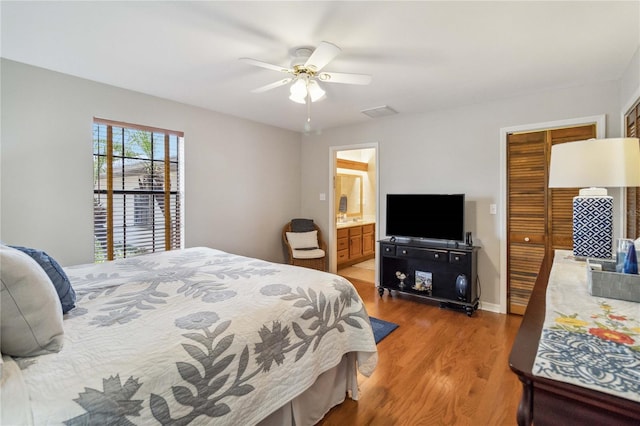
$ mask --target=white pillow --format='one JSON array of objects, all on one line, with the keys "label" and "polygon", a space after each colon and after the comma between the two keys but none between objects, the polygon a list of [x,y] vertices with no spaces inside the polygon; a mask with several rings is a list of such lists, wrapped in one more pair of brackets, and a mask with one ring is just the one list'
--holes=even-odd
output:
[{"label": "white pillow", "polygon": [[33,425],[33,419],[30,400],[26,382],[18,365],[11,357],[4,355],[3,377],[0,381],[0,408],[0,424],[5,425]]},{"label": "white pillow", "polygon": [[317,230],[307,232],[286,232],[287,239],[292,249],[315,249],[319,248],[318,243],[317,234]]},{"label": "white pillow", "polygon": [[52,282],[42,267],[28,255],[18,250],[0,244],[0,279],[1,283],[0,294],[0,351],[4,354],[21,357],[38,355],[59,351],[62,347],[64,330],[61,303]]}]

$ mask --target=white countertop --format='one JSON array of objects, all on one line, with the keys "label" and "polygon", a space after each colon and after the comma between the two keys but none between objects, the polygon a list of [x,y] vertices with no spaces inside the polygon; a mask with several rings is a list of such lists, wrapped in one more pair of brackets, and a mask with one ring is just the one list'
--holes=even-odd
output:
[{"label": "white countertop", "polygon": [[364,219],[355,221],[351,219],[346,222],[337,222],[336,225],[337,229],[339,229],[370,224],[375,224],[375,220],[368,219]]}]

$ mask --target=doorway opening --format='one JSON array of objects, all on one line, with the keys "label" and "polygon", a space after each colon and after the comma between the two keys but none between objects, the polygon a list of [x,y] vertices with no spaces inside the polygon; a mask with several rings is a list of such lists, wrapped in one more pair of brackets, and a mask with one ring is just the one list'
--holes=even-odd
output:
[{"label": "doorway opening", "polygon": [[332,185],[333,191],[330,199],[331,231],[330,256],[331,270],[343,276],[376,284],[376,246],[378,201],[377,143],[347,147],[332,148]]}]

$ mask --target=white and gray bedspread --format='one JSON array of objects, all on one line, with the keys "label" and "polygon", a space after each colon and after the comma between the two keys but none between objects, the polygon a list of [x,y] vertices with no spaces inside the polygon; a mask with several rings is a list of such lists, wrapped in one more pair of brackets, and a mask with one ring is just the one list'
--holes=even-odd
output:
[{"label": "white and gray bedspread", "polygon": [[64,318],[65,337],[62,352],[31,358],[16,359],[28,396],[34,424],[168,424],[175,425],[198,424],[253,425],[311,386],[319,375],[337,365],[346,353],[355,352],[359,371],[368,377],[377,364],[377,351],[365,307],[351,283],[337,275],[239,256],[208,248],[192,248],[135,257],[99,264],[82,265],[65,268],[78,297],[77,307]]}]

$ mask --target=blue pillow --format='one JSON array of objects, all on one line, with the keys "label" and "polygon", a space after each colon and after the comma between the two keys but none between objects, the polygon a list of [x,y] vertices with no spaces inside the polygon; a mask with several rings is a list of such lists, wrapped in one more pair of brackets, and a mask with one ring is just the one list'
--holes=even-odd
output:
[{"label": "blue pillow", "polygon": [[10,246],[25,253],[35,260],[44,270],[51,280],[55,288],[61,303],[63,315],[75,307],[76,295],[66,274],[56,260],[49,256],[43,251],[31,248],[16,246]]}]

